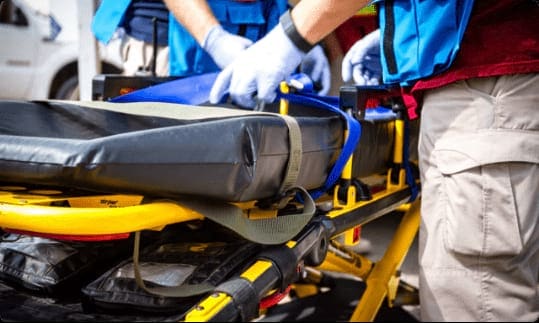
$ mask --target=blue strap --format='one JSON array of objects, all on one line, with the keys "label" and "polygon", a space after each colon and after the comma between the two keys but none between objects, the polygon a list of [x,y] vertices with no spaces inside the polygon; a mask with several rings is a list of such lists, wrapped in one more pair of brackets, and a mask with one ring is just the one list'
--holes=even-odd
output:
[{"label": "blue strap", "polygon": [[322,187],[309,192],[312,198],[316,200],[318,198],[327,191],[332,188],[339,178],[346,163],[356,148],[360,138],[361,130],[361,126],[359,122],[350,115],[339,108],[339,98],[330,96],[322,96],[315,94],[308,93],[298,94],[288,94],[278,93],[278,99],[282,98],[287,100],[292,103],[302,104],[331,111],[340,114],[346,121],[348,131],[348,135],[339,156]]}]

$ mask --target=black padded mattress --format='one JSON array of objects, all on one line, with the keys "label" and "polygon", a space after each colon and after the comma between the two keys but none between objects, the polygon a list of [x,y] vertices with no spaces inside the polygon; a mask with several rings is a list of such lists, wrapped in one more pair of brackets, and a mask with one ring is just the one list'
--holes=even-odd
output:
[{"label": "black padded mattress", "polygon": [[[122,103],[71,101],[7,101],[0,101],[0,182],[67,187],[101,192],[142,194],[147,196],[168,197],[195,195],[235,202],[254,200],[275,196],[281,186],[289,158],[288,128],[284,120],[279,116],[223,107],[150,102]],[[296,184],[308,189],[315,189],[323,185],[343,145],[345,122],[339,114],[302,106],[290,106],[290,114],[296,118],[301,131],[302,160]],[[366,176],[386,170],[392,154],[393,125],[391,120],[362,121],[361,140],[355,151],[353,170],[354,177]]]}]

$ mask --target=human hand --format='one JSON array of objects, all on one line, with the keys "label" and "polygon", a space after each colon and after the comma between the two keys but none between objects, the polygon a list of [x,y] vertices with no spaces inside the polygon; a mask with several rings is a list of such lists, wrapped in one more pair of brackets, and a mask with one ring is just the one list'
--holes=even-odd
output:
[{"label": "human hand", "polygon": [[344,56],[342,64],[342,77],[344,82],[348,82],[353,78],[356,85],[377,85],[381,82],[382,70],[380,55],[380,29],[377,29],[357,41]]},{"label": "human hand", "polygon": [[317,92],[321,95],[325,95],[329,92],[331,85],[331,75],[329,62],[321,45],[317,45],[309,51],[305,57],[302,61],[300,65],[300,72],[304,73],[309,76],[314,83],[318,83],[323,87]]},{"label": "human hand", "polygon": [[250,39],[230,33],[223,29],[221,25],[215,25],[209,30],[204,39],[201,46],[212,58],[217,65],[223,70],[228,65],[242,52],[253,43]]},{"label": "human hand", "polygon": [[282,25],[278,24],[264,37],[245,50],[229,65],[218,75],[210,92],[209,101],[214,104],[219,102],[228,93],[233,102],[243,107],[254,108],[257,103],[256,97],[260,100],[269,103],[274,101],[277,95],[276,91],[281,81],[285,80],[298,66],[306,54],[295,46],[285,33]]}]

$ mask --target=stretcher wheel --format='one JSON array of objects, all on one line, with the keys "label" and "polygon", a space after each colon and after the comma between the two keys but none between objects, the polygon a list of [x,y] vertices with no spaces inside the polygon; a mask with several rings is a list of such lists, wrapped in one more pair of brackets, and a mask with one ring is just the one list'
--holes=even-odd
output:
[{"label": "stretcher wheel", "polygon": [[329,245],[329,243],[328,238],[324,236],[325,237],[320,237],[317,244],[313,247],[312,251],[309,253],[305,259],[305,264],[308,266],[315,266],[315,267],[323,263],[326,257]]}]

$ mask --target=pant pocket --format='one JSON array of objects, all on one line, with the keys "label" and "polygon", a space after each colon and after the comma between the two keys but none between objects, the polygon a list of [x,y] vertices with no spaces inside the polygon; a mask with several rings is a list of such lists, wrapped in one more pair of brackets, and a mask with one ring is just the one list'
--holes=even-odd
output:
[{"label": "pant pocket", "polygon": [[522,132],[504,131],[496,131],[471,134],[448,140],[438,140],[433,153],[442,177],[441,194],[445,194],[444,202],[444,240],[447,248],[461,254],[477,256],[507,256],[519,254],[523,247],[519,217],[516,205],[515,187],[512,180],[511,165],[516,162],[537,163],[539,156],[530,152],[537,151],[536,143],[531,143]]},{"label": "pant pocket", "polygon": [[445,241],[448,248],[456,253],[479,256],[507,256],[519,254],[523,247],[520,236],[520,230],[511,183],[508,164],[495,163],[497,164],[478,165],[460,172],[450,173],[444,173],[443,180],[444,191],[447,195],[447,202],[445,216]]}]

